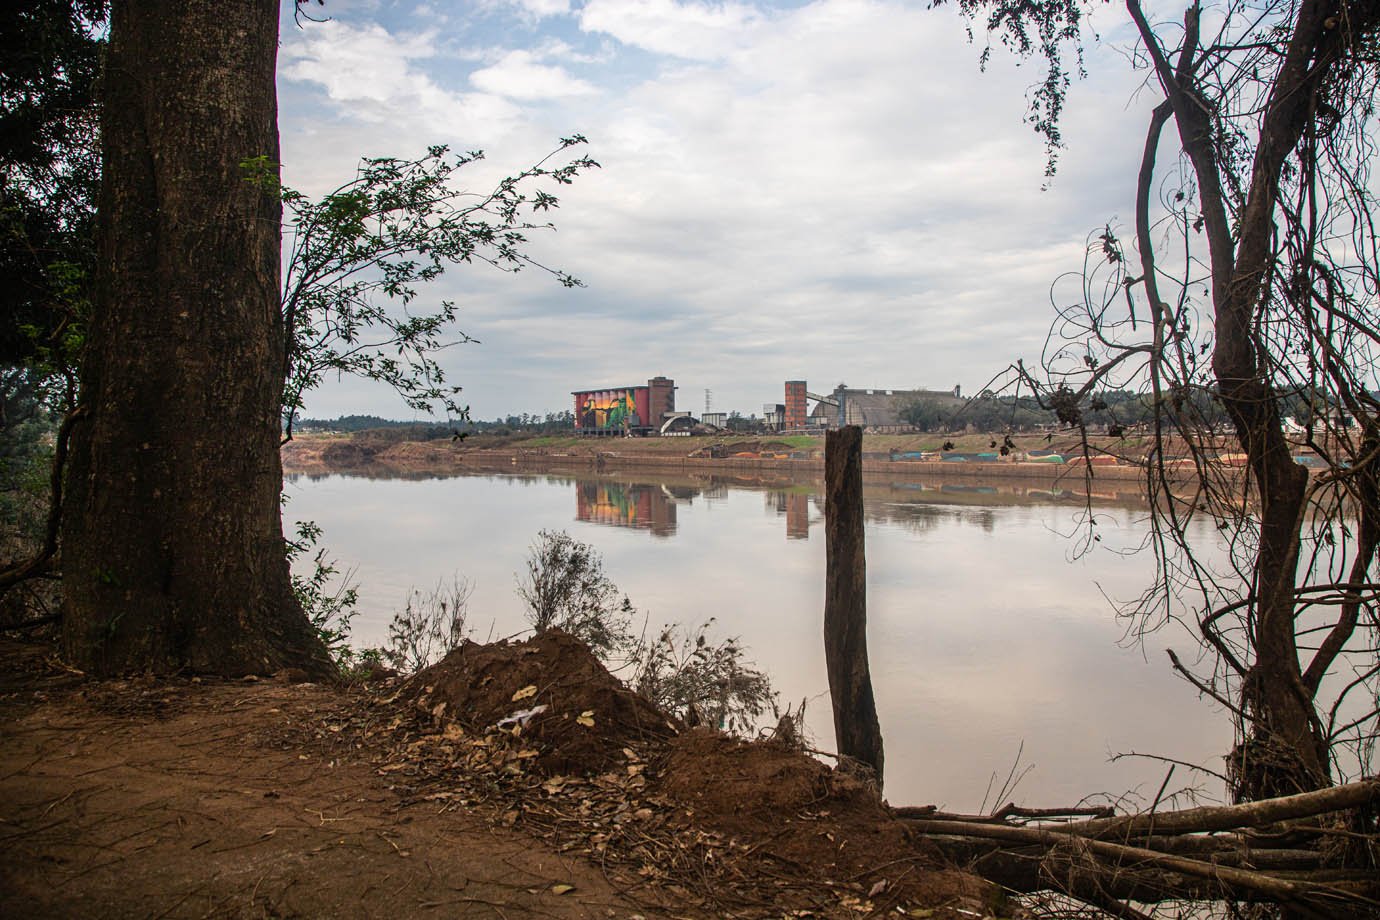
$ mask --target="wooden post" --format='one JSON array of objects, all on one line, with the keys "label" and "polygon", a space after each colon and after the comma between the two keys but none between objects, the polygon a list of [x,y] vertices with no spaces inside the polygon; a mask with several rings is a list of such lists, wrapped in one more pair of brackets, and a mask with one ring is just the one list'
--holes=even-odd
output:
[{"label": "wooden post", "polygon": [[826,594],[824,624],[825,652],[838,752],[872,767],[880,789],[883,775],[883,744],[871,685],[866,640],[866,585],[861,447],[862,431],[858,426],[847,426],[826,434]]}]

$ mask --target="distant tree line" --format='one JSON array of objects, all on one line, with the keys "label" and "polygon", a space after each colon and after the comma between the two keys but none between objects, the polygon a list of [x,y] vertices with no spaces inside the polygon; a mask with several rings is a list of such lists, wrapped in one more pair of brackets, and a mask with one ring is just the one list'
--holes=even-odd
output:
[{"label": "distant tree line", "polygon": [[390,440],[413,440],[424,441],[479,433],[505,435],[517,432],[540,434],[570,433],[574,427],[574,417],[572,409],[559,412],[512,414],[489,421],[467,419],[463,421],[404,421],[388,419],[372,415],[348,415],[330,419],[301,419],[293,425],[297,431],[358,433],[368,431],[391,432]]},{"label": "distant tree line", "polygon": [[[924,432],[975,431],[1031,431],[1082,424],[1104,429],[1115,436],[1132,427],[1151,424],[1156,414],[1151,395],[1125,389],[1105,391],[1086,399],[1073,418],[1056,393],[1045,398],[1006,395],[985,391],[961,404],[945,396],[909,398],[897,411],[901,420]],[[572,410],[558,412],[512,414],[491,420],[436,421],[394,420],[372,415],[348,415],[330,419],[303,419],[294,424],[297,431],[328,431],[350,433],[373,430],[394,432],[389,439],[422,441],[473,434],[564,434],[575,428]],[[1229,422],[1211,390],[1197,388],[1163,394],[1167,414],[1187,414],[1223,426]],[[1281,401],[1286,414],[1302,426],[1344,413],[1340,406],[1330,405],[1321,394],[1296,393]],[[734,411],[725,419],[725,430],[739,434],[766,433],[765,420]]]},{"label": "distant tree line", "polygon": [[[1004,395],[986,390],[961,405],[947,397],[916,397],[908,400],[897,410],[900,419],[922,431],[937,432],[972,429],[978,431],[1023,431],[1082,425],[1104,428],[1114,436],[1134,426],[1152,423],[1156,413],[1151,395],[1122,389],[1105,391],[1088,397],[1080,406],[1072,407],[1061,402],[1058,391],[1041,397]],[[1209,390],[1195,390],[1164,394],[1165,411],[1174,414],[1192,411],[1195,417],[1227,424],[1227,417]],[[1317,402],[1301,395],[1291,405],[1301,425],[1313,413],[1323,411]]]}]

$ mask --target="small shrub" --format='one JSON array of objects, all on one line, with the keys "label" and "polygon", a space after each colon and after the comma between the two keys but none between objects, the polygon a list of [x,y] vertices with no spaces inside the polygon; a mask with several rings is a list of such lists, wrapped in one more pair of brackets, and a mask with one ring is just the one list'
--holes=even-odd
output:
[{"label": "small shrub", "polygon": [[596,655],[607,662],[632,645],[631,625],[635,609],[604,571],[602,559],[594,547],[574,539],[563,531],[542,530],[529,553],[526,576],[518,580],[518,593],[527,605],[527,619],[538,634],[557,627],[586,643]]},{"label": "small shrub", "polygon": [[[340,574],[323,547],[317,547],[322,531],[318,524],[309,521],[297,523],[297,540],[288,540],[286,554],[290,565],[303,554],[315,549],[310,574],[305,575],[294,572],[292,576],[292,590],[314,629],[339,668],[348,670],[356,654],[349,644],[351,622],[357,614],[357,590],[353,583],[353,569]],[[338,583],[331,585],[337,573],[341,576]]]},{"label": "small shrub", "polygon": [[460,645],[467,636],[468,602],[473,592],[473,584],[457,574],[448,586],[440,581],[428,593],[416,588],[411,590],[403,610],[395,614],[390,625],[388,645],[381,651],[382,657],[393,667],[405,673],[415,673],[435,663]]},{"label": "small shrub", "polygon": [[633,656],[635,669],[631,684],[633,689],[664,710],[685,717],[693,710],[709,725],[731,733],[746,735],[755,730],[758,717],[769,710],[775,711],[776,696],[766,675],[746,662],[736,637],[714,644],[706,634],[713,622],[712,618],[692,633],[675,626],[666,626],[655,641],[640,645]]},{"label": "small shrub", "polygon": [[690,633],[678,626],[666,626],[654,641],[639,640],[630,630],[636,610],[603,570],[603,561],[597,550],[563,532],[541,531],[529,554],[526,577],[518,581],[518,592],[528,606],[527,617],[537,634],[556,627],[585,643],[608,666],[631,672],[630,688],[660,709],[685,718],[693,711],[700,720],[722,730],[741,735],[752,733],[761,714],[776,710],[776,696],[766,675],[749,664],[735,637],[714,644],[707,636],[712,619]]}]

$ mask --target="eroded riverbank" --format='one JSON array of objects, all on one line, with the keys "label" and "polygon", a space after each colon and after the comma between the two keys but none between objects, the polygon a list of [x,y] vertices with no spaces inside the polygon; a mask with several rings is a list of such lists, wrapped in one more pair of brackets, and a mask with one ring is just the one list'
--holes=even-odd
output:
[{"label": "eroded riverbank", "polygon": [[[695,475],[767,475],[799,482],[823,482],[823,439],[688,439],[534,439],[505,444],[443,440],[394,442],[353,437],[308,436],[295,439],[283,447],[284,470],[289,473],[376,472],[397,475],[451,475],[469,472],[545,472],[578,474],[620,472],[685,473]],[[873,481],[919,481],[924,479],[1018,481],[1037,487],[1131,495],[1146,472],[1130,461],[1135,449],[1123,450],[1122,459],[1101,445],[1094,448],[1095,464],[1036,462],[1013,459],[945,461],[911,459],[917,440],[882,437],[864,444],[863,475]],[[1060,443],[1049,449],[1070,451],[1076,461],[1082,461],[1082,445]],[[1032,443],[1050,444],[1042,438]]]}]

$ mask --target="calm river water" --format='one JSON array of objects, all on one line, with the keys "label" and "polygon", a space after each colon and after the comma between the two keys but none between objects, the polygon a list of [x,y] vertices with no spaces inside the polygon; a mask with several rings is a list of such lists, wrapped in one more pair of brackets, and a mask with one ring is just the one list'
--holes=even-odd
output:
[{"label": "calm river water", "polygon": [[[1170,672],[1166,646],[1192,656],[1192,639],[1171,630],[1149,636],[1143,647],[1125,642],[1110,599],[1135,597],[1152,570],[1148,557],[1124,553],[1142,540],[1144,507],[1112,496],[1098,507],[1100,541],[1092,554],[1073,558],[1080,505],[1068,496],[962,485],[869,487],[866,498],[869,638],[872,673],[886,749],[886,797],[895,804],[936,804],[955,811],[979,809],[994,774],[998,788],[1019,756],[1017,801],[1033,806],[1069,805],[1093,793],[1156,795],[1166,765],[1141,758],[1108,759],[1120,751],[1158,754],[1218,768],[1232,736],[1226,718]],[[525,626],[514,584],[539,529],[563,530],[601,550],[607,572],[657,630],[664,623],[696,624],[714,617],[713,636],[739,636],[750,657],[792,705],[808,697],[807,721],[818,748],[832,748],[833,738],[821,637],[825,564],[823,511],[812,486],[625,479],[580,480],[558,475],[480,475],[416,479],[290,475],[285,520],[315,520],[324,530],[323,543],[342,568],[352,568],[360,589],[360,614],[353,625],[356,645],[380,644],[409,591],[460,575],[474,583],[469,620],[477,640],[518,634]],[[1174,789],[1194,781],[1180,768]],[[1218,783],[1207,778],[1204,792],[1219,795]]]}]

